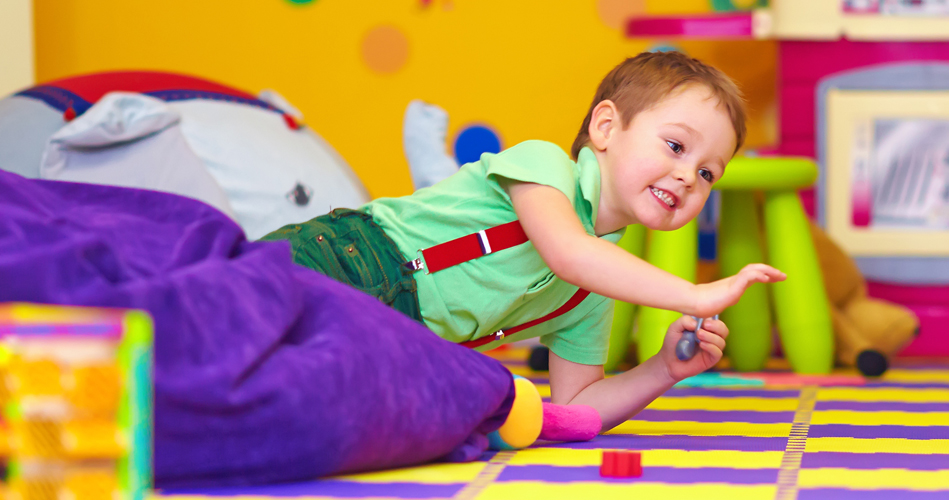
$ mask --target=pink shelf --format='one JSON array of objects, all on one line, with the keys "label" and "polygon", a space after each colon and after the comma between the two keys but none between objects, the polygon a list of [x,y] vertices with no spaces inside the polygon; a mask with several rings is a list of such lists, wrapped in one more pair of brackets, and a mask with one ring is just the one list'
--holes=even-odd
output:
[{"label": "pink shelf", "polygon": [[650,17],[635,17],[629,20],[626,27],[626,37],[680,37],[703,38],[753,38],[753,21],[751,12],[710,15],[698,16]]}]

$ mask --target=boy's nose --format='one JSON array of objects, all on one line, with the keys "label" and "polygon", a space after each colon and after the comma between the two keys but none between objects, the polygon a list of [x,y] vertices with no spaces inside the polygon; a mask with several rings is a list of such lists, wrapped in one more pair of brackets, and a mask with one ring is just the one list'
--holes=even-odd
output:
[{"label": "boy's nose", "polygon": [[673,173],[673,177],[677,180],[681,181],[685,185],[690,188],[694,185],[696,178],[696,174],[693,169],[681,168],[677,168]]}]

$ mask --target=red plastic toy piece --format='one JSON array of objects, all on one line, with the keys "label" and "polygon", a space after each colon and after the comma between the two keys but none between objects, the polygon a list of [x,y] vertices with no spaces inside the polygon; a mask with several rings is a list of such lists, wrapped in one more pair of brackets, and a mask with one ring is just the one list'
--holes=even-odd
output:
[{"label": "red plastic toy piece", "polygon": [[76,118],[77,114],[75,110],[75,109],[71,106],[64,111],[63,117],[64,121],[69,122]]},{"label": "red plastic toy piece", "polygon": [[604,450],[602,454],[602,460],[600,469],[600,473],[601,477],[611,477],[615,476],[616,462],[616,457],[614,451]]},{"label": "red plastic toy piece", "polygon": [[642,477],[641,455],[640,452],[625,450],[604,450],[600,471],[601,477],[625,478]]}]

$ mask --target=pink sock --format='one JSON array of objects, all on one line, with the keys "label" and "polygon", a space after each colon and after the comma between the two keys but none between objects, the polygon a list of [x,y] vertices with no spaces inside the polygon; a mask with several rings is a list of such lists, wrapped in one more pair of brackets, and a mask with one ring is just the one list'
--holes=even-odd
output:
[{"label": "pink sock", "polygon": [[584,405],[559,405],[548,403],[543,403],[543,425],[539,439],[553,441],[588,441],[597,436],[603,426],[599,413],[594,408]]}]

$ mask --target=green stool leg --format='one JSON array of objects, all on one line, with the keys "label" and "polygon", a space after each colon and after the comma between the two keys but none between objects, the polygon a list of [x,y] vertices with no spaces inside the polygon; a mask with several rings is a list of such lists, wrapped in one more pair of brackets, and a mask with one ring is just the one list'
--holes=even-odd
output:
[{"label": "green stool leg", "polygon": [[[629,343],[631,339],[633,322],[636,305],[620,301],[615,301],[614,315],[611,332],[608,357],[604,369],[609,372],[616,370],[625,359],[629,349]],[[645,245],[646,229],[643,225],[636,224],[627,227],[623,237],[617,245],[632,254],[642,258]]]},{"label": "green stool leg", "polygon": [[800,201],[794,190],[767,191],[764,204],[765,229],[771,264],[787,274],[787,281],[773,284],[775,311],[784,351],[795,373],[826,374],[832,369],[834,354],[834,344],[830,311],[816,252],[810,233],[809,224]]},{"label": "green stool leg", "polygon": [[[646,253],[648,262],[675,275],[694,283],[696,279],[698,248],[697,250],[698,226],[694,219],[678,230],[667,232],[651,231]],[[639,314],[638,343],[638,358],[641,363],[660,351],[666,331],[671,323],[680,317],[682,313],[641,306]],[[649,283],[638,283],[634,286],[649,287]]]},{"label": "green stool leg", "polygon": [[[770,356],[772,348],[771,333],[772,322],[767,287],[763,284],[754,284],[746,291],[738,303],[722,312],[721,318],[728,326],[730,333],[726,347],[726,354],[738,371],[761,371]],[[719,233],[719,252],[720,272],[722,277],[733,276],[749,263],[766,262],[762,246],[759,216],[752,191],[723,191]]]}]

